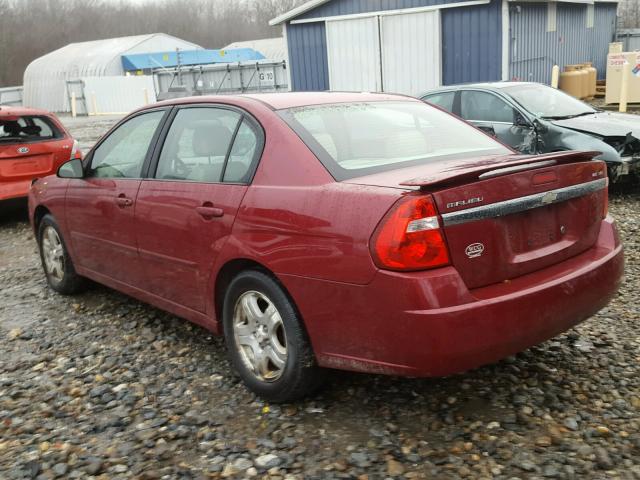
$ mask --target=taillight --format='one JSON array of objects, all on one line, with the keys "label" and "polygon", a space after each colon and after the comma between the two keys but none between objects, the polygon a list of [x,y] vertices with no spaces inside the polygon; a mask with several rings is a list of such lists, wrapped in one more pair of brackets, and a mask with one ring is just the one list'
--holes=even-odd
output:
[{"label": "taillight", "polygon": [[385,269],[400,270],[418,270],[434,268],[449,264],[449,254],[439,222],[437,211],[431,196],[424,196],[408,195],[399,201],[383,219],[373,236],[371,246],[371,251],[374,261],[378,267]]},{"label": "taillight", "polygon": [[73,145],[71,150],[70,159],[78,159],[82,160],[83,156],[81,151],[79,147],[79,144],[77,140],[74,140]]}]

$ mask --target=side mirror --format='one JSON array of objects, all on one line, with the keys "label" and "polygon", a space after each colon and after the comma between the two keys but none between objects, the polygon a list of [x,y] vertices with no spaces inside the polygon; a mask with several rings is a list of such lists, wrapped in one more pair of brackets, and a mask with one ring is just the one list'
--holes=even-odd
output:
[{"label": "side mirror", "polygon": [[533,123],[534,123],[534,129],[535,129],[537,133],[543,134],[548,132],[549,128],[548,127],[544,122],[539,120],[540,119],[535,119]]},{"label": "side mirror", "polygon": [[72,159],[61,165],[57,172],[57,176],[61,178],[74,179],[80,179],[84,177],[84,171],[82,161],[78,159]]}]

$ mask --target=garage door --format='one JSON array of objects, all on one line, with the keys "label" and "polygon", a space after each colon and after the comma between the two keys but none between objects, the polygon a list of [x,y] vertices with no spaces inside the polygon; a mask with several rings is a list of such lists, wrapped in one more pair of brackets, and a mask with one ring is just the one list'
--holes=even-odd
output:
[{"label": "garage door", "polygon": [[441,84],[441,52],[439,11],[424,12],[409,14],[381,16],[382,78],[384,91],[389,92],[417,95],[429,89],[437,87]]},{"label": "garage door", "polygon": [[326,21],[327,49],[330,86],[331,90],[364,91],[381,91],[380,44],[379,40],[378,17],[368,17],[356,19],[333,21]]},{"label": "garage door", "polygon": [[361,91],[383,91],[416,95],[441,84],[441,62],[440,21],[439,10],[418,13],[386,15],[344,20],[330,20],[326,22],[327,48],[330,88],[334,90]]}]

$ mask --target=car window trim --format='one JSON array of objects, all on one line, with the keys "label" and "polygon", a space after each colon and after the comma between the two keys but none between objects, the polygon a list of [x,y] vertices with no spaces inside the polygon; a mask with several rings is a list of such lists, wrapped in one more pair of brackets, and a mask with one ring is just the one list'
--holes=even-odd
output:
[{"label": "car window trim", "polygon": [[242,113],[234,129],[231,140],[228,146],[223,165],[219,181],[224,184],[224,179],[231,152],[234,146],[238,132],[244,120],[244,116]]},{"label": "car window trim", "polygon": [[[193,103],[195,104],[174,105],[171,114],[167,119],[154,146],[153,152],[146,176],[141,180],[164,182],[181,182],[217,185],[223,184],[234,185],[250,185],[254,177],[263,154],[264,149],[266,142],[266,136],[264,128],[261,124],[252,114],[245,110],[234,105],[218,103]],[[233,111],[240,114],[240,118],[233,136],[225,160],[224,169],[219,182],[210,182],[192,181],[176,179],[163,179],[155,178],[161,153],[167,138],[168,133],[179,111],[190,108],[219,108]],[[236,134],[245,119],[256,135],[257,139],[256,150],[251,161],[251,165],[248,171],[250,174],[246,182],[224,182],[224,174],[226,170],[226,163],[235,142]]]},{"label": "car window trim", "polygon": [[[172,106],[162,106],[138,111],[126,116],[119,121],[94,144],[83,160],[83,169],[85,176],[90,170],[95,150],[101,146],[104,141],[123,124],[132,119],[145,114],[161,111],[165,112],[158,125],[153,135],[149,146],[145,155],[139,178],[131,178],[127,177],[121,178],[114,178],[120,180],[139,180],[144,179],[149,165],[150,155],[157,142],[157,137],[167,120],[168,114],[172,111]],[[89,178],[104,178],[102,177],[86,177]]]}]

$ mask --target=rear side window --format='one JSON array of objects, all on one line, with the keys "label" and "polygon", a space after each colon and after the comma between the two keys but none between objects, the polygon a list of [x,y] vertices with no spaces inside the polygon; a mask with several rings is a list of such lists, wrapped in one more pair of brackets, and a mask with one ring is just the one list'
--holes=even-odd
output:
[{"label": "rear side window", "polygon": [[50,119],[45,116],[21,116],[19,117],[12,117],[0,119],[0,142],[5,143],[25,143],[56,139],[64,137],[62,133]]},{"label": "rear side window", "polygon": [[196,107],[192,108],[184,108],[178,111],[169,130],[160,155],[155,178],[166,180],[176,180],[211,183],[225,182],[240,183],[248,183],[258,145],[258,136],[253,127],[242,114],[234,110],[214,107]]},{"label": "rear side window", "polygon": [[455,92],[443,92],[441,93],[435,94],[423,97],[423,101],[424,100],[430,103],[438,106],[450,112],[453,112],[453,105],[455,96]]},{"label": "rear side window", "polygon": [[382,102],[332,104],[294,108],[278,111],[280,115],[302,139],[337,181],[344,180],[370,174],[431,162],[442,161],[448,158],[468,158],[479,155],[508,154],[510,150],[466,123],[423,102]]}]

